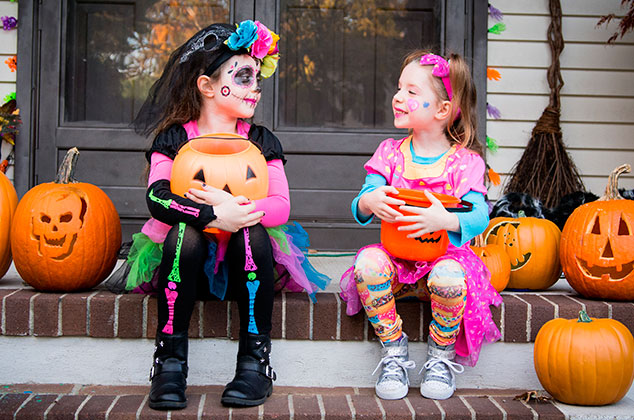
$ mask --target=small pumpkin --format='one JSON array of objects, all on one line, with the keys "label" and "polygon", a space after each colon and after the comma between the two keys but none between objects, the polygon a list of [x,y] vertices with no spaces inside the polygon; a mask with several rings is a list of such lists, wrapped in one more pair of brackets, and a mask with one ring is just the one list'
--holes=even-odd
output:
[{"label": "small pumpkin", "polygon": [[10,231],[14,213],[18,202],[17,194],[11,182],[4,173],[0,172],[0,279],[7,271],[11,264],[12,257],[10,243]]},{"label": "small pumpkin", "polygon": [[539,380],[543,387],[557,400],[567,404],[580,405],[604,405],[619,402],[628,391],[634,379],[634,338],[628,328],[618,321],[611,319],[599,319],[591,318],[582,310],[577,321],[559,318],[548,321],[539,331],[534,342],[534,365]]},{"label": "small pumpkin", "polygon": [[499,217],[491,220],[483,235],[487,244],[497,244],[503,246],[511,261],[511,274],[507,288],[520,289],[541,290],[549,288],[557,281],[561,272],[559,257],[559,244],[561,233],[558,227],[552,222],[546,219],[527,217],[509,218]]},{"label": "small pumpkin", "polygon": [[235,196],[242,195],[251,200],[261,199],[267,196],[268,190],[268,169],[266,161],[259,149],[253,143],[238,135],[225,133],[219,133],[211,135],[198,137],[187,142],[179,151],[173,162],[171,181],[171,189],[173,193],[182,196],[191,188],[202,189],[202,183],[227,191]]},{"label": "small pumpkin", "polygon": [[55,182],[39,184],[28,191],[18,203],[11,229],[11,245],[15,266],[22,279],[37,290],[66,292],[90,289],[105,279],[115,266],[121,242],[121,227],[118,214],[111,200],[102,190],[91,184],[72,181],[75,163],[79,153],[76,148],[71,148],[67,153],[59,169]]},{"label": "small pumpkin", "polygon": [[494,244],[484,244],[483,241],[482,234],[476,237],[475,245],[471,246],[471,248],[474,252],[483,262],[491,274],[490,281],[493,287],[499,292],[503,291],[507,286],[510,280],[511,268],[510,259],[504,248],[500,245]]},{"label": "small pumpkin", "polygon": [[631,171],[630,165],[625,164],[618,167],[610,174],[604,195],[596,201],[587,203],[575,209],[566,222],[562,233],[560,254],[563,270],[567,281],[577,292],[586,297],[615,300],[634,300],[634,201],[623,199],[618,190],[618,178],[622,173]]}]

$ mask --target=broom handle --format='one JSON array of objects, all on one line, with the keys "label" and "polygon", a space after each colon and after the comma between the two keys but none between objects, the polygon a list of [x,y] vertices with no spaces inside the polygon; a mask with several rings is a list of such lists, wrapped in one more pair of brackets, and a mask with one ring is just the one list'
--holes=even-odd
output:
[{"label": "broom handle", "polygon": [[559,58],[564,47],[564,42],[562,34],[562,13],[560,0],[549,0],[549,6],[551,18],[551,22],[548,29],[547,35],[551,52],[551,65],[548,70],[547,75],[548,82],[551,89],[550,100],[550,106],[559,110],[560,108],[560,91],[564,84],[560,69],[560,63]]}]

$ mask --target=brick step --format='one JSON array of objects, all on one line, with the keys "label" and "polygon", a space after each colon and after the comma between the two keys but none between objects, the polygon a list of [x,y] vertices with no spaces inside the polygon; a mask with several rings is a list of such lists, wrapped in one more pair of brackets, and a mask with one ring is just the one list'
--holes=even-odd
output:
[{"label": "brick step", "polygon": [[514,398],[526,390],[459,390],[452,398],[442,401],[425,400],[419,393],[417,388],[413,388],[404,400],[388,401],[377,399],[372,388],[317,388],[275,387],[273,395],[260,407],[248,408],[227,408],[220,405],[221,386],[188,387],[188,408],[176,411],[158,411],[150,409],[147,402],[148,387],[114,387],[67,385],[30,385],[5,385],[0,391],[0,419],[45,419],[49,420],[74,419],[82,420],[153,419],[200,419],[205,418],[222,419],[367,419],[450,419],[454,420],[493,419],[536,419],[553,420],[566,418],[565,409],[561,410],[555,402],[526,401]]},{"label": "brick step", "polygon": [[[155,297],[135,294],[116,295],[104,289],[78,293],[39,293],[28,287],[0,288],[0,334],[6,336],[71,337],[76,336],[106,338],[151,338],[155,337],[157,305]],[[506,292],[502,292],[503,304],[499,307],[491,307],[494,319],[502,334],[502,341],[512,343],[532,343],[541,326],[549,320],[559,317],[576,318],[580,309],[584,309],[591,317],[612,318],[623,323],[634,333],[634,303],[588,300],[572,293],[554,292]],[[274,298],[272,339],[346,341],[377,340],[363,313],[350,317],[345,314],[345,304],[334,292],[318,293],[317,304],[312,304],[306,294],[282,292]],[[237,304],[233,302],[211,301],[198,301],[195,307],[189,330],[190,338],[222,338],[237,339],[239,329]],[[429,302],[398,301],[397,308],[412,342],[423,341],[427,336],[431,313]]]}]

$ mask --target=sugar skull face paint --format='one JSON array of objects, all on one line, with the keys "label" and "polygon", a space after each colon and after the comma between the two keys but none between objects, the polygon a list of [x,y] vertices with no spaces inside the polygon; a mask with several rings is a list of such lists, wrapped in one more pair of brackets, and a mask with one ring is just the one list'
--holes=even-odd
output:
[{"label": "sugar skull face paint", "polygon": [[230,95],[231,93],[231,91],[229,87],[228,86],[224,86],[221,88],[221,92],[222,96],[226,97]]},{"label": "sugar skull face paint", "polygon": [[233,71],[232,79],[234,84],[235,85],[242,88],[250,88],[256,82],[257,78],[257,72],[255,68],[249,65],[245,65]]},{"label": "sugar skull face paint", "polygon": [[428,108],[430,105],[430,103],[428,102],[424,102],[423,105],[424,108]]},{"label": "sugar skull face paint", "polygon": [[408,99],[407,102],[408,107],[410,111],[411,112],[416,111],[414,110],[418,109],[419,105],[418,101],[417,101],[413,99]]}]

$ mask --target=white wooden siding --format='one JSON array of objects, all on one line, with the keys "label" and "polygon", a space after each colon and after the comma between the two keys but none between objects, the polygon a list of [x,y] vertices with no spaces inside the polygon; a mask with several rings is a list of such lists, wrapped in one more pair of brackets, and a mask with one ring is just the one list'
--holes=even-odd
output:
[{"label": "white wooden siding", "polygon": [[[4,31],[0,26],[0,102],[4,103],[3,98],[8,94],[16,91],[16,72],[11,72],[5,61],[17,53],[17,28],[9,31]],[[6,0],[0,0],[0,16],[12,16],[18,18],[18,7],[17,2],[10,2]],[[6,141],[1,141],[0,150],[0,161],[5,159],[10,150],[10,146]],[[6,175],[13,181],[13,166],[9,166]]]},{"label": "white wooden siding", "polygon": [[[610,171],[619,164],[629,163],[634,167],[634,33],[629,33],[613,45],[607,45],[606,41],[616,29],[616,22],[597,28],[596,24],[601,16],[611,13],[621,15],[626,11],[620,7],[620,0],[562,0],[562,30],[565,46],[560,58],[564,86],[561,91],[561,123],[563,139],[587,189],[598,195],[602,194]],[[487,119],[487,135],[497,140],[500,147],[497,153],[488,152],[488,163],[502,175],[503,186],[490,188],[489,195],[493,200],[499,198],[508,175],[521,156],[538,119],[548,104],[550,91],[545,74],[552,61],[546,33],[550,20],[547,0],[492,0],[491,4],[502,11],[507,29],[500,35],[488,34],[488,65],[501,72],[502,80],[487,82],[487,101],[502,112],[501,120]],[[634,189],[634,174],[627,174],[621,178],[620,187]],[[489,18],[489,27],[498,22]]]}]

